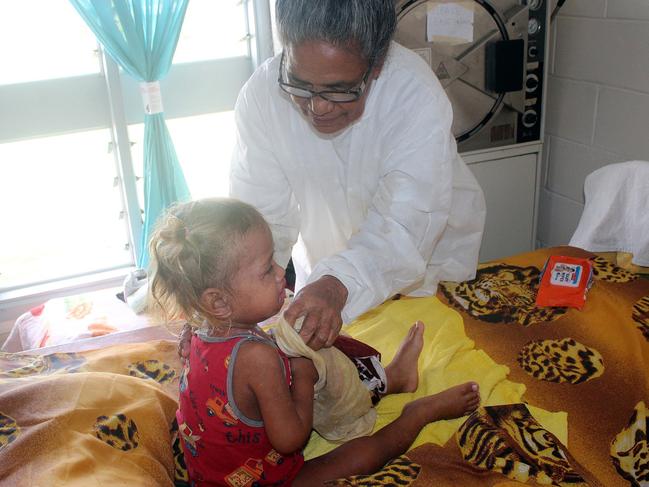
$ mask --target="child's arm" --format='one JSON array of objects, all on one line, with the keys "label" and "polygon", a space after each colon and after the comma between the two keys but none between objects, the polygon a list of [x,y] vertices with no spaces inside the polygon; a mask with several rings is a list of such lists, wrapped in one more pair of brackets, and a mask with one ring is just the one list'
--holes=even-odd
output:
[{"label": "child's arm", "polygon": [[283,365],[276,349],[266,343],[246,343],[240,349],[236,364],[235,374],[241,378],[241,382],[235,379],[235,384],[245,384],[253,394],[268,437],[275,450],[282,454],[289,454],[303,447],[309,437],[312,427],[313,405],[313,386],[318,376],[310,360],[292,361],[293,384],[290,390],[286,381]]},{"label": "child's arm", "polygon": [[313,363],[311,360],[303,357],[297,357],[295,358],[290,358],[290,362],[292,377],[292,382],[291,393],[298,415],[302,418],[303,422],[313,425],[313,414],[314,384],[318,379],[318,375]]}]

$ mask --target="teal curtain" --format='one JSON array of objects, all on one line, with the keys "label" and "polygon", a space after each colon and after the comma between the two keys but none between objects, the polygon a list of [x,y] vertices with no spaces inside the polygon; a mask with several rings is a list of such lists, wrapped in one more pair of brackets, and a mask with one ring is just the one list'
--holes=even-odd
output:
[{"label": "teal curtain", "polygon": [[[189,0],[70,0],[97,38],[108,55],[131,76],[141,82],[151,83],[159,81],[168,73],[176,47],[187,6]],[[144,217],[142,239],[135,251],[139,268],[148,266],[148,243],[152,229],[159,215],[172,203],[190,199],[190,193],[165,122],[163,113],[156,103],[146,103],[144,118]]]}]

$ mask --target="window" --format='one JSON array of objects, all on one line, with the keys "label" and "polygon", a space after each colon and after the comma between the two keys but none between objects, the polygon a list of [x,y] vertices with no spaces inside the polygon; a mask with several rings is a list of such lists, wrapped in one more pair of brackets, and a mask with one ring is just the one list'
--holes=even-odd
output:
[{"label": "window", "polygon": [[[229,169],[232,150],[235,142],[234,111],[227,111],[218,113],[173,119],[167,122],[168,128],[172,137],[178,158],[182,165],[183,171],[193,198],[198,198],[214,196],[227,196],[229,185]],[[143,174],[143,136],[144,128],[143,124],[138,124],[129,127],[129,137],[134,144],[132,150],[135,173],[139,175]],[[141,200],[143,197],[143,179],[138,179],[138,190]]]},{"label": "window", "polygon": [[120,219],[121,199],[120,189],[113,184],[116,175],[114,158],[108,154],[107,145],[110,135],[108,129],[101,129],[10,143],[0,144],[0,159],[2,166],[2,177],[0,181],[0,204],[3,209],[3,227],[11,230],[3,233],[0,257],[0,288],[13,287],[122,266],[130,265],[131,259],[124,217]]},{"label": "window", "polygon": [[[105,79],[95,38],[68,0],[23,0],[4,4],[0,24],[0,107],[0,199],[6,223],[0,248],[0,302],[7,290],[29,289],[32,285],[121,268],[126,272],[136,262],[129,236],[140,215],[128,219],[125,186],[121,175],[129,165],[118,166],[116,154],[126,148],[135,169],[125,177],[135,178],[142,175],[142,108],[137,83],[122,73],[120,82],[112,84]],[[193,197],[227,194],[230,155],[234,142],[233,106],[239,89],[252,72],[248,18],[249,1],[190,0],[171,71],[161,83],[165,116]],[[114,120],[109,105],[121,99],[122,120]],[[118,133],[130,134],[120,139]]]},{"label": "window", "polygon": [[183,23],[183,27],[174,56],[173,63],[183,63],[240,56],[248,56],[248,44],[246,40],[247,29],[245,11],[237,1],[190,0]]},{"label": "window", "polygon": [[2,62],[0,73],[0,85],[74,76],[99,72],[97,41],[69,2],[57,0],[21,0],[18,1],[3,2],[0,18],[0,58]]}]

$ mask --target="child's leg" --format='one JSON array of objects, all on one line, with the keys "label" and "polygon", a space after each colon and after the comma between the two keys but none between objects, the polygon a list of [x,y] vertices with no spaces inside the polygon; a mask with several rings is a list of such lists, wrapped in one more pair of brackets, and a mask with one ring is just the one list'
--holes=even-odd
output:
[{"label": "child's leg", "polygon": [[401,343],[392,361],[385,367],[385,371],[387,379],[387,389],[384,395],[397,393],[410,392],[414,392],[418,386],[418,359],[423,347],[423,339],[424,325],[421,321],[417,321],[409,330],[408,333]]},{"label": "child's leg", "polygon": [[383,396],[390,394],[416,391],[418,384],[418,369],[417,365],[419,356],[423,347],[423,336],[424,326],[421,321],[417,321],[409,330],[406,336],[402,341],[391,363],[385,368],[380,361],[380,354],[370,346],[349,337],[339,337],[333,345],[347,355],[357,368],[360,379],[370,392],[373,405],[377,404]]},{"label": "child's leg", "polygon": [[372,435],[351,440],[326,454],[306,462],[292,485],[297,486],[310,486],[323,485],[324,481],[356,475],[366,475],[376,472],[389,461],[404,453],[413,442],[423,427],[431,422],[443,419],[451,419],[468,414],[478,406],[480,400],[477,383],[470,382],[447,389],[437,394],[421,398],[406,405],[397,419]]}]

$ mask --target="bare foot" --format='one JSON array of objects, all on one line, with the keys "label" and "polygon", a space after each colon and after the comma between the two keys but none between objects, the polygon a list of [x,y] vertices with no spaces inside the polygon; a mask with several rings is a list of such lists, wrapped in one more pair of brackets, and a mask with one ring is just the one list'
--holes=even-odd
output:
[{"label": "bare foot", "polygon": [[426,415],[426,422],[432,422],[444,419],[454,419],[468,414],[474,411],[480,405],[480,397],[478,385],[474,382],[469,382],[452,387],[434,395],[427,396],[416,400],[410,403],[404,408],[404,413],[406,408],[411,409],[413,413]]},{"label": "bare foot", "polygon": [[408,333],[401,343],[392,361],[385,369],[387,380],[387,389],[386,394],[390,394],[408,392],[414,392],[418,386],[418,359],[423,346],[423,339],[424,325],[421,321],[417,321],[409,330]]}]

